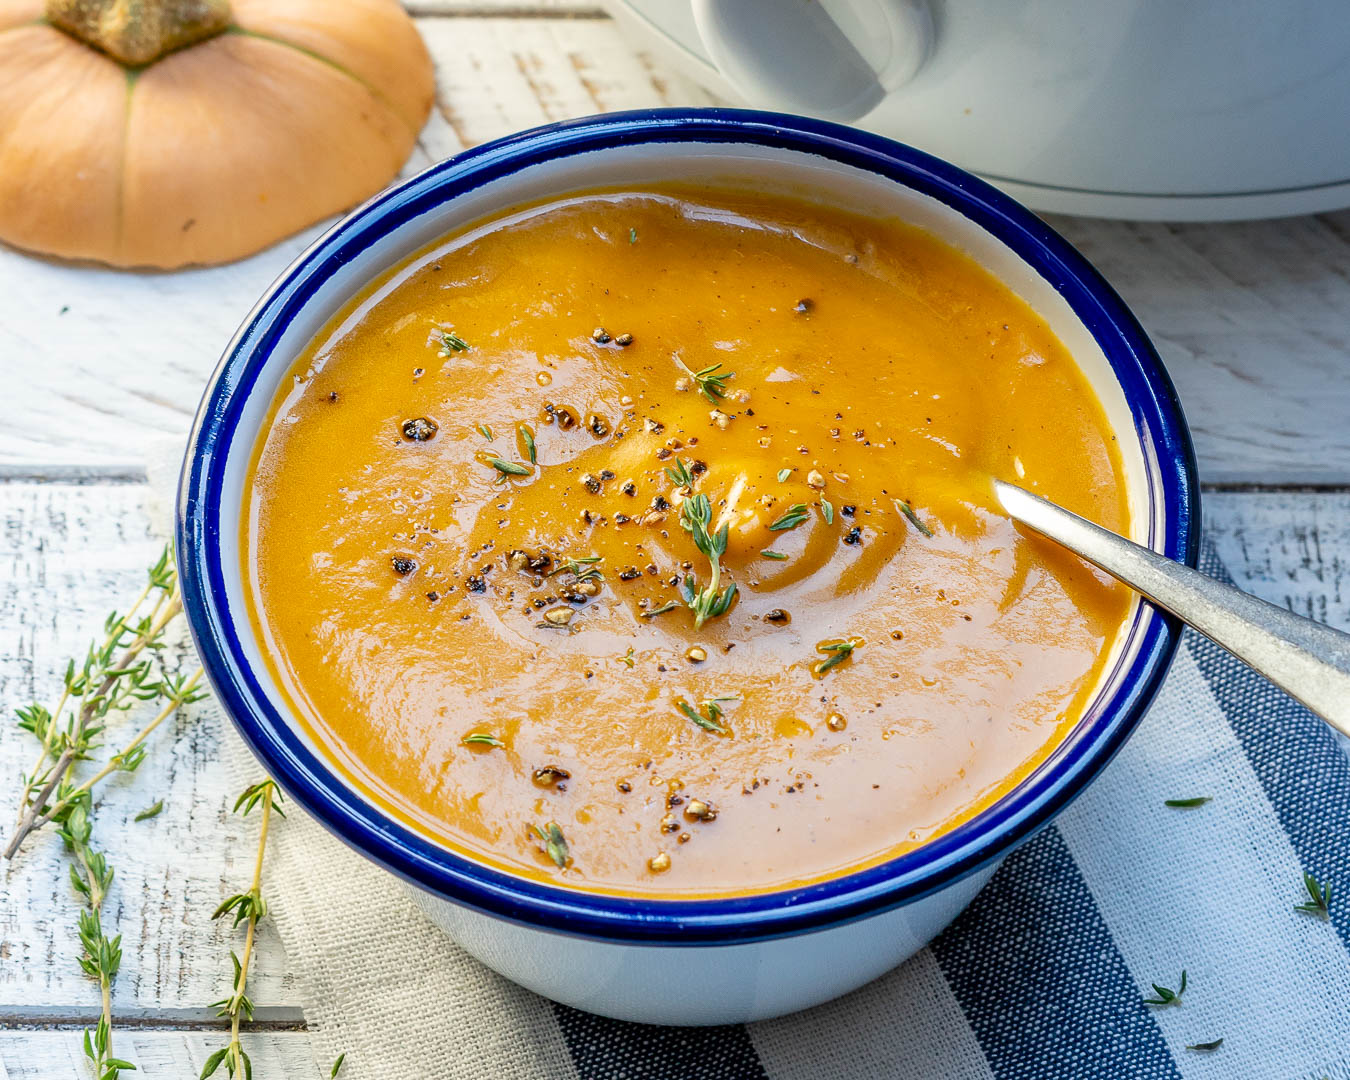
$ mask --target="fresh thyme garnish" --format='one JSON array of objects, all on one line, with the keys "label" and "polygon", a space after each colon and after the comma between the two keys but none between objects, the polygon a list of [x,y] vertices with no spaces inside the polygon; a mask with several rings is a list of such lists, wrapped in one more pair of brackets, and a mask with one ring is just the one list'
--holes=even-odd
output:
[{"label": "fresh thyme garnish", "polygon": [[154,818],[162,811],[164,804],[163,799],[157,801],[152,805],[136,814],[133,819],[136,822],[140,822]]},{"label": "fresh thyme garnish", "polygon": [[629,234],[629,240],[630,244],[635,244],[637,241],[637,232],[635,228],[630,227]]},{"label": "fresh thyme garnish", "polygon": [[797,503],[789,507],[786,512],[769,526],[769,531],[780,531],[791,530],[806,521],[809,515],[805,504]]},{"label": "fresh thyme garnish", "polygon": [[576,583],[588,580],[600,580],[603,576],[597,565],[604,560],[602,556],[593,555],[584,557],[569,557],[565,559],[560,559],[557,564],[546,576],[550,577],[562,573],[569,573],[576,579]]},{"label": "fresh thyme garnish", "polygon": [[498,738],[490,733],[475,732],[466,735],[461,739],[461,743],[466,746],[479,745],[483,745],[495,748],[501,748],[506,745]]},{"label": "fresh thyme garnish", "polygon": [[240,1042],[240,1025],[245,1020],[252,1020],[254,1005],[246,993],[247,976],[256,938],[257,925],[269,909],[261,893],[261,877],[271,815],[274,811],[284,817],[280,804],[283,799],[273,780],[268,779],[247,787],[234,803],[234,812],[246,817],[257,805],[262,807],[257,851],[251,885],[248,892],[233,895],[221,903],[211,917],[215,920],[233,912],[235,928],[246,922],[245,940],[241,956],[230,950],[233,973],[230,995],[212,1004],[220,1016],[230,1018],[230,1042],[208,1057],[200,1077],[204,1080],[215,1072],[224,1061],[231,1077],[252,1078],[251,1063]]},{"label": "fresh thyme garnish", "polygon": [[715,533],[707,532],[712,516],[711,505],[707,496],[701,493],[687,498],[681,505],[681,526],[690,533],[698,550],[709,559],[711,571],[709,585],[703,589],[699,589],[697,577],[692,573],[683,578],[682,593],[686,603],[694,613],[696,631],[709,618],[720,616],[730,609],[738,589],[734,583],[719,592],[721,576],[720,559],[727,547],[729,528],[726,523]]},{"label": "fresh thyme garnish", "polygon": [[1186,1049],[1195,1051],[1210,1052],[1218,1049],[1224,1042],[1222,1038],[1209,1042],[1186,1045]]},{"label": "fresh thyme garnish", "polygon": [[1187,973],[1182,969],[1179,988],[1175,991],[1157,984],[1152,984],[1152,988],[1157,996],[1153,998],[1145,998],[1143,1003],[1147,1005],[1166,1006],[1180,1003],[1187,986]]},{"label": "fresh thyme garnish", "polygon": [[568,844],[560,827],[556,822],[551,821],[542,827],[533,824],[528,827],[544,846],[545,851],[559,869],[565,869],[569,856]]},{"label": "fresh thyme garnish", "polygon": [[453,331],[443,331],[440,334],[441,347],[439,351],[439,357],[448,357],[455,353],[470,349],[470,345]]},{"label": "fresh thyme garnish", "polygon": [[477,428],[478,432],[483,435],[488,442],[494,441],[495,436],[491,428],[486,424],[480,424]]},{"label": "fresh thyme garnish", "polygon": [[812,667],[813,672],[817,677],[822,676],[834,667],[840,664],[850,657],[856,648],[864,643],[862,639],[854,637],[844,640],[825,643],[817,646],[818,651],[829,654],[825,659],[815,662]]},{"label": "fresh thyme garnish", "polygon": [[521,441],[524,445],[526,453],[531,464],[533,465],[537,464],[537,454],[535,441],[532,432],[528,426],[521,424],[517,429]]},{"label": "fresh thyme garnish", "polygon": [[823,496],[819,501],[824,520],[827,525],[832,525],[834,520],[834,508],[831,502]]},{"label": "fresh thyme garnish", "polygon": [[932,538],[934,533],[917,515],[908,501],[898,498],[893,500],[896,509],[906,517],[910,523],[926,537]]},{"label": "fresh thyme garnish", "polygon": [[768,549],[762,549],[759,554],[766,558],[777,560],[787,560],[788,556],[786,554]]},{"label": "fresh thyme garnish", "polygon": [[782,468],[777,474],[777,481],[781,483],[785,482],[790,477],[792,470],[789,468]]},{"label": "fresh thyme garnish", "polygon": [[718,734],[729,734],[728,729],[720,722],[724,712],[722,703],[738,700],[737,696],[724,696],[704,700],[701,704],[701,712],[682,699],[676,703],[679,710],[702,729]]},{"label": "fresh thyme garnish", "polygon": [[694,485],[695,479],[687,463],[682,458],[677,457],[673,465],[668,466],[665,470],[666,475],[676,487],[688,488]]},{"label": "fresh thyme garnish", "polygon": [[715,404],[726,398],[726,382],[735,376],[735,372],[720,372],[721,364],[715,363],[696,372],[691,370],[677,358],[677,362],[689,375],[698,391],[711,403]]},{"label": "fresh thyme garnish", "polygon": [[1295,910],[1325,919],[1329,918],[1329,901],[1331,893],[1331,883],[1327,881],[1319,883],[1313,875],[1305,872],[1303,876],[1305,888],[1311,900],[1294,906]]},{"label": "fresh thyme garnish", "polygon": [[1172,799],[1164,800],[1164,805],[1168,807],[1177,808],[1193,808],[1202,806],[1211,801],[1211,797],[1192,797],[1194,798]]},{"label": "fresh thyme garnish", "polygon": [[492,457],[489,462],[500,474],[515,476],[531,476],[531,471],[528,467],[496,457]]},{"label": "fresh thyme garnish", "polygon": [[651,618],[662,614],[681,606],[680,602],[672,600],[656,608],[641,612],[639,617],[646,618]]}]

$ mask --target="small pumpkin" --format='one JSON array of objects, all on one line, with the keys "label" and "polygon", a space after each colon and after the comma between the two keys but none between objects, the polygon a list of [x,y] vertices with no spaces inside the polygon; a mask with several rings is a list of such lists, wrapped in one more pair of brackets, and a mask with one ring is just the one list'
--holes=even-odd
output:
[{"label": "small pumpkin", "polygon": [[353,206],[389,182],[405,161],[430,111],[435,89],[430,58],[411,20],[394,0],[11,0],[0,0],[0,240],[35,252],[120,266],[169,267],[225,262],[251,254],[314,222]]}]

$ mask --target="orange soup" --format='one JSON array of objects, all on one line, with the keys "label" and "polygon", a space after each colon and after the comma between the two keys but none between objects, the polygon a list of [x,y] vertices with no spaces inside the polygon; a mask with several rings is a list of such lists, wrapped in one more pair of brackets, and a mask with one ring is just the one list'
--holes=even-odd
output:
[{"label": "orange soup", "polygon": [[677,186],[590,193],[517,210],[441,240],[356,297],[298,359],[255,458],[244,528],[245,573],[255,627],[297,715],[353,783],[392,813],[461,853],[515,873],[594,891],[679,896],[749,893],[840,875],[923,844],[990,805],[1050,754],[1082,715],[1130,609],[1128,593],[1067,553],[1019,532],[994,507],[990,476],[1017,481],[1114,530],[1129,532],[1120,455],[1103,410],[1074,358],[1024,302],[966,256],[920,230],[774,195]]}]

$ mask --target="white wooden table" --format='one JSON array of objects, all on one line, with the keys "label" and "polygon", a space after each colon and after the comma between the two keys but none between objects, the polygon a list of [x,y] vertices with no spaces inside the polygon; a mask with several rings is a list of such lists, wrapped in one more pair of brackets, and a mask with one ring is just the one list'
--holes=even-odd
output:
[{"label": "white wooden table", "polygon": [[[48,698],[67,655],[78,652],[109,610],[132,596],[158,543],[147,510],[145,450],[166,435],[184,434],[208,373],[243,313],[313,233],[231,267],[158,275],[126,274],[52,264],[0,251],[0,709]],[[1303,614],[1350,627],[1350,212],[1270,223],[1168,226],[1057,218],[1054,223],[1103,270],[1139,314],[1173,372],[1195,433],[1205,491],[1205,523],[1240,585]],[[254,826],[227,813],[231,793],[218,767],[215,720],[189,712],[136,776],[107,786],[96,824],[119,874],[108,913],[124,936],[124,958],[114,997],[119,1051],[139,1063],[141,1077],[195,1078],[207,1053],[225,1040],[207,1004],[225,994],[231,936],[208,918],[219,899],[243,886],[253,852]],[[438,64],[439,102],[410,170],[480,141],[547,121],[611,109],[710,102],[701,90],[629,47],[599,10],[558,0],[423,0],[412,6]],[[43,835],[0,880],[0,1080],[85,1076],[78,1032],[98,1014],[97,988],[78,972],[74,900],[55,835]],[[258,1010],[247,1044],[259,1078],[316,1077],[297,990],[278,942],[265,928],[250,985]],[[9,821],[16,773],[28,764],[32,746],[7,717],[0,726],[0,820]],[[139,825],[130,818],[162,794],[165,812]]]}]

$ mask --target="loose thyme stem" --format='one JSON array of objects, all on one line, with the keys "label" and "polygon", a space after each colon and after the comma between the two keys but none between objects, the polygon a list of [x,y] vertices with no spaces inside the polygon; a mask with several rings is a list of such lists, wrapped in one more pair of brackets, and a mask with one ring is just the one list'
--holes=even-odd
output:
[{"label": "loose thyme stem", "polygon": [[[236,1004],[243,998],[251,956],[253,949],[259,914],[256,904],[249,914],[244,945],[234,991],[235,1006],[232,1012],[230,1050],[235,1068],[231,1069],[232,1074],[243,1075],[242,1048],[239,1037],[243,1009]],[[252,896],[259,897],[266,842],[273,802],[268,796],[263,802],[259,839],[251,888]]]},{"label": "loose thyme stem", "polygon": [[129,759],[136,749],[165,719],[174,714],[184,705],[200,699],[194,692],[204,673],[200,665],[191,677],[174,692],[169,701],[151,721],[144,727],[96,773],[56,801],[47,811],[36,818],[29,832],[38,830],[57,817],[109,775],[123,769],[123,763]]},{"label": "loose thyme stem", "polygon": [[[59,719],[70,697],[70,679],[68,678],[55,708],[49,715],[49,719],[41,741],[41,749],[37,760],[27,775],[21,792],[15,820],[16,828],[21,824],[29,805],[29,800],[41,781],[39,779],[40,771],[51,754],[53,737]],[[120,634],[124,633],[155,585],[152,575],[135,601],[104,640],[102,647],[98,649],[96,655],[100,655],[108,649]]]},{"label": "loose thyme stem", "polygon": [[25,839],[37,826],[37,822],[52,795],[71,766],[82,754],[85,748],[82,743],[84,733],[98,706],[115,687],[122,672],[129,668],[142,651],[163,632],[164,628],[181,610],[181,600],[175,583],[171,593],[160,596],[152,610],[149,623],[127,648],[91,698],[87,692],[83,696],[66,746],[47,775],[46,782],[36,796],[24,809],[15,831],[3,854],[4,859],[12,859]]}]

